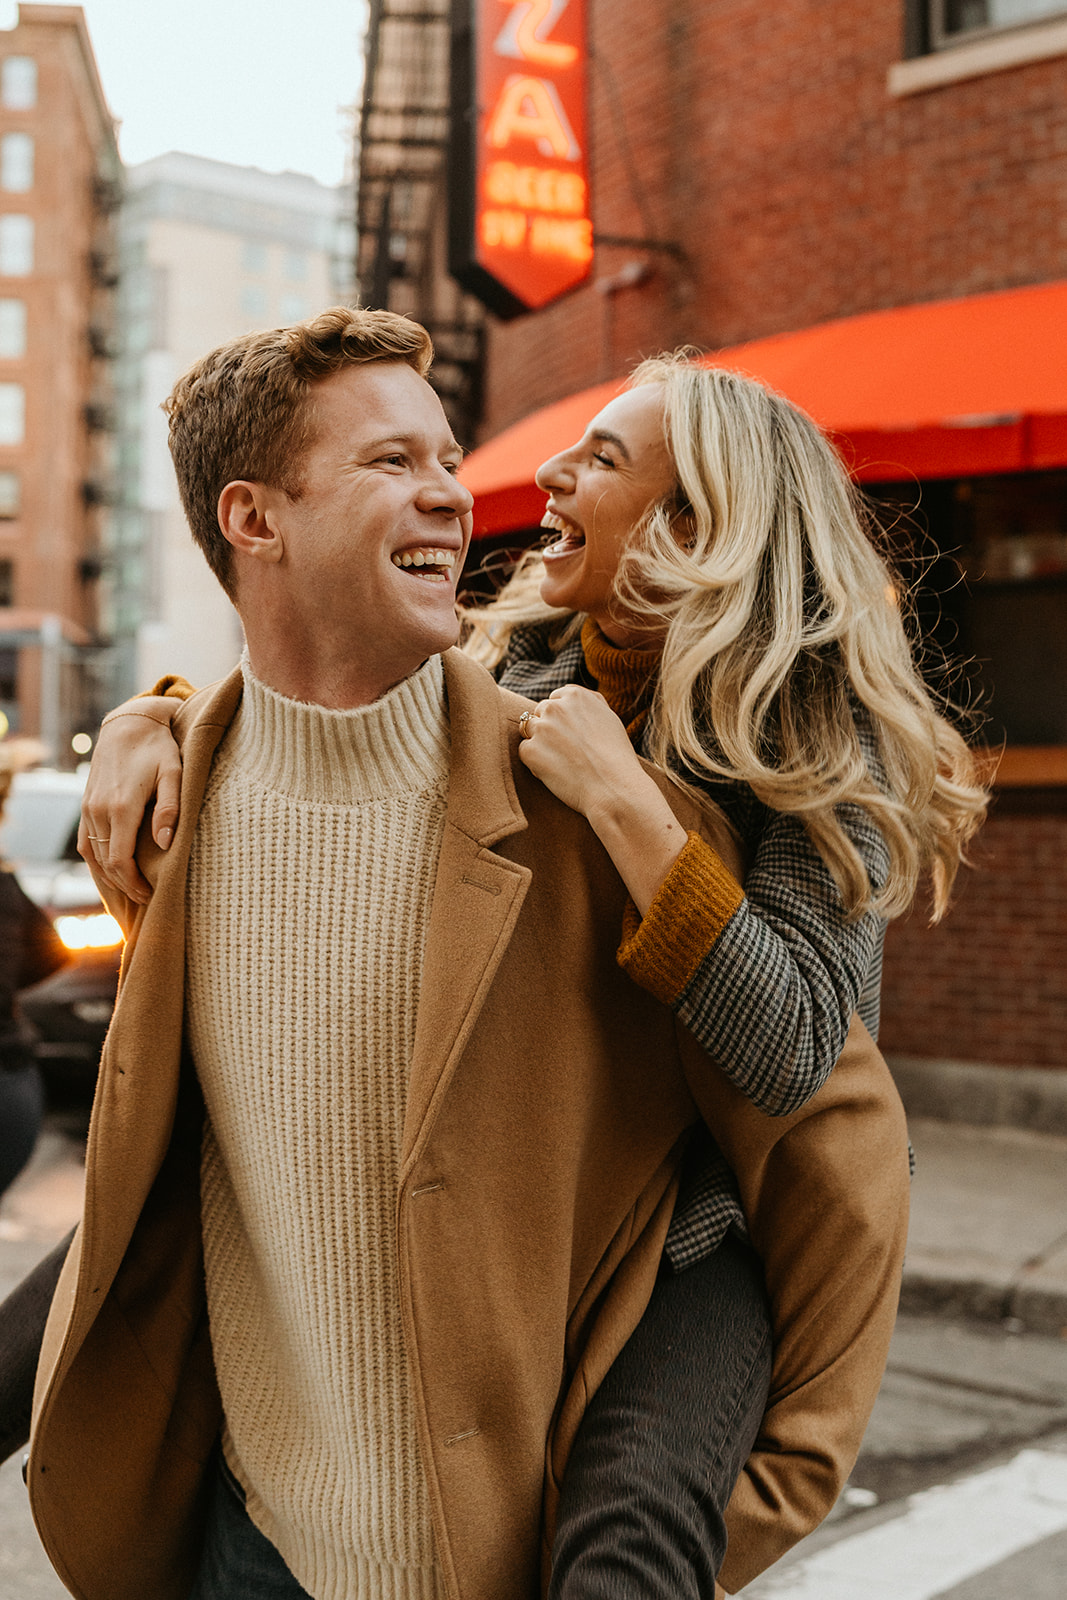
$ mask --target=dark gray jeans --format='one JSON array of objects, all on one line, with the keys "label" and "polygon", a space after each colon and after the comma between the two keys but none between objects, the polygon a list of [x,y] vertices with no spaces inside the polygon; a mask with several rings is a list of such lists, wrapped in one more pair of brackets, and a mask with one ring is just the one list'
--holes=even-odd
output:
[{"label": "dark gray jeans", "polygon": [[[645,1315],[591,1403],[582,1424],[564,1480],[548,1600],[711,1600],[726,1546],[723,1512],[765,1410],[771,1367],[771,1328],[760,1263],[751,1250],[730,1236],[710,1258],[680,1274],[662,1273]],[[189,1600],[308,1600],[274,1548],[249,1520],[238,1488],[223,1466],[216,1482],[201,1567]]]}]

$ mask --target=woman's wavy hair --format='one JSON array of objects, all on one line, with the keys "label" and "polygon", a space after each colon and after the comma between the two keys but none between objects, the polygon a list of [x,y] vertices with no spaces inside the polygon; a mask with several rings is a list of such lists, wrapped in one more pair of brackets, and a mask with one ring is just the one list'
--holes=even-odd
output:
[{"label": "woman's wavy hair", "polygon": [[[760,383],[727,370],[697,365],[688,350],[644,361],[631,376],[630,388],[653,384],[663,390],[665,436],[677,470],[677,489],[647,511],[620,565],[614,588],[627,622],[665,639],[646,745],[654,762],[682,778],[740,780],[772,809],[800,817],[840,889],[847,914],[856,917],[872,906],[888,917],[908,909],[924,876],[930,875],[932,918],[942,916],[966,843],[981,822],[987,802],[975,757],[917,670],[902,614],[907,592],[878,550],[878,530],[830,443],[806,414]],[[520,624],[557,618],[560,644],[575,624],[538,600],[542,558],[533,552],[490,606],[467,614],[467,651],[490,665],[504,656],[511,631]],[[875,889],[837,811],[843,805],[860,806],[880,829],[889,850],[886,882]],[[872,774],[857,730],[856,702],[865,709],[875,736],[882,772]]]}]

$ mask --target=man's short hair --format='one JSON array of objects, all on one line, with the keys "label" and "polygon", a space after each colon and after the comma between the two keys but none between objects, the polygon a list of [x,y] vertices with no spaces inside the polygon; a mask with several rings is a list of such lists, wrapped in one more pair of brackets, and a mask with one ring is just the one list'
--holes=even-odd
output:
[{"label": "man's short hair", "polygon": [[418,323],[393,313],[339,306],[297,325],[237,337],[202,358],[180,378],[163,407],[169,418],[170,447],[184,509],[195,540],[231,600],[236,596],[231,547],[219,527],[217,508],[225,484],[242,479],[266,484],[298,499],[302,491],[305,453],[312,440],[312,410],[307,401],[313,384],[350,365],[401,362],[425,378],[434,355],[430,336]]}]

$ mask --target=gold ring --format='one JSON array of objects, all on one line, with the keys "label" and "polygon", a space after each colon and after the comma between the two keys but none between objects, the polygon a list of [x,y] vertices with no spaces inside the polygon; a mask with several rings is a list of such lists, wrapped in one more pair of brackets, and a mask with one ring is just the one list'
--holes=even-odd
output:
[{"label": "gold ring", "polygon": [[532,735],[530,727],[530,722],[533,715],[532,711],[528,709],[521,713],[518,722],[520,733],[523,738],[530,738]]}]

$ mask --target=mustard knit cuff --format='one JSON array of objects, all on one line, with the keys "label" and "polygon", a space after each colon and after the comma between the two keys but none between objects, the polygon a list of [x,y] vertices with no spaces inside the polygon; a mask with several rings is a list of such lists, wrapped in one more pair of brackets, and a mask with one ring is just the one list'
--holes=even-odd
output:
[{"label": "mustard knit cuff", "polygon": [[743,891],[714,849],[695,832],[690,832],[685,846],[642,919],[632,900],[628,901],[623,918],[623,937],[617,955],[618,963],[632,979],[666,1005],[676,1004],[699,967],[743,901]]}]

